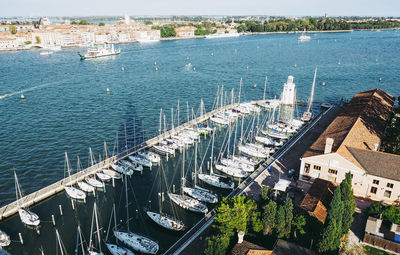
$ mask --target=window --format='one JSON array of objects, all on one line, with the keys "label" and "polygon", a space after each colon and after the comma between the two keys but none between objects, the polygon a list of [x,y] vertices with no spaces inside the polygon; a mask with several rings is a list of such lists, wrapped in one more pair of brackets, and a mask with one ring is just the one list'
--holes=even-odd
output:
[{"label": "window", "polygon": [[338,171],[333,169],[329,169],[328,172],[328,173],[332,174],[337,175],[337,173]]},{"label": "window", "polygon": [[305,162],[304,171],[305,173],[309,173],[310,171],[310,164],[306,163]]},{"label": "window", "polygon": [[370,193],[376,194],[377,190],[377,187],[371,187]]},{"label": "window", "polygon": [[388,198],[390,198],[391,194],[391,191],[387,190],[385,190],[384,196]]},{"label": "window", "polygon": [[316,165],[315,164],[313,168],[316,170],[321,170],[321,166]]},{"label": "window", "polygon": [[373,183],[374,184],[379,185],[379,180],[375,180],[374,178]]},{"label": "window", "polygon": [[393,188],[394,184],[392,183],[387,183],[387,187],[389,188]]}]

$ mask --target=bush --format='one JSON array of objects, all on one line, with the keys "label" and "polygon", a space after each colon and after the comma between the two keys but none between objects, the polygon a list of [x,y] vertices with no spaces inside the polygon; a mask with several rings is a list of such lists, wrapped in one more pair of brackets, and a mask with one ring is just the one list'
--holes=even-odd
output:
[{"label": "bush", "polygon": [[25,41],[24,44],[28,45],[32,43],[32,41]]},{"label": "bush", "polygon": [[105,26],[105,23],[101,22],[97,25],[101,26]]}]

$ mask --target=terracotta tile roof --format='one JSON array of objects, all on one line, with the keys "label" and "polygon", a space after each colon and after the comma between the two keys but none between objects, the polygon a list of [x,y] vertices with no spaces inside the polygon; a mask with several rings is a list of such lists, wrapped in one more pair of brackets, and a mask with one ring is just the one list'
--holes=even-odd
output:
[{"label": "terracotta tile roof", "polygon": [[368,174],[386,178],[389,179],[400,181],[400,155],[391,154],[382,152],[348,147],[347,149],[351,154],[354,159],[358,161],[358,162],[362,167]]},{"label": "terracotta tile roof", "polygon": [[302,157],[308,157],[323,154],[325,147],[326,138],[333,138],[334,142],[332,148],[332,152],[337,152],[345,157],[349,155],[345,147],[345,145],[361,149],[374,149],[375,144],[379,144],[384,131],[385,125],[390,115],[391,110],[394,103],[394,97],[387,93],[379,89],[374,89],[356,94],[346,107],[342,111],[307,151]]},{"label": "terracotta tile roof", "polygon": [[324,223],[327,216],[327,209],[332,198],[335,186],[332,182],[318,178],[313,181],[314,182],[306,195],[301,203],[300,207],[304,210],[311,216],[317,218],[320,222]]},{"label": "terracotta tile roof", "polygon": [[311,250],[287,241],[280,239],[278,239],[274,247],[273,252],[274,255],[314,255],[315,253]]},{"label": "terracotta tile roof", "polygon": [[[231,252],[232,255],[247,255],[251,250],[252,252],[259,251],[266,251],[266,248],[263,247],[252,243],[244,240],[242,241],[244,242],[235,244]],[[256,253],[249,253],[252,254],[258,254]]]}]

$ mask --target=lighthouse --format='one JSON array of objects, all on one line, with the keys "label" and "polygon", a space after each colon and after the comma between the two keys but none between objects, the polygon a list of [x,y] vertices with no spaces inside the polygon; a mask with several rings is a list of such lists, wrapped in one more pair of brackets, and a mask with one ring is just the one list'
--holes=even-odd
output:
[{"label": "lighthouse", "polygon": [[295,84],[294,82],[293,84],[294,77],[289,75],[286,83],[284,83],[283,93],[282,91],[281,98],[281,104],[286,105],[294,106],[296,97]]}]

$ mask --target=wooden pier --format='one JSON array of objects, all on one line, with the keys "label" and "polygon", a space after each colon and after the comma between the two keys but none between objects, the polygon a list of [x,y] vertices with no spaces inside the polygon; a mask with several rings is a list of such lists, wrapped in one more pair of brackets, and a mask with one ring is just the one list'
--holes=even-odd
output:
[{"label": "wooden pier", "polygon": [[[150,148],[155,145],[160,141],[180,132],[186,128],[196,124],[204,122],[211,118],[215,114],[219,112],[229,110],[238,104],[231,104],[214,110],[169,130],[160,135],[150,139],[143,143],[126,150],[114,156],[110,157],[72,175],[34,192],[8,204],[0,208],[0,221],[18,212],[19,207],[27,207],[36,204],[45,199],[50,197],[59,192],[63,191],[65,185],[73,185],[89,176],[94,174],[100,171],[104,168],[108,168],[111,163],[117,160],[122,159],[138,151]],[[255,104],[259,101],[252,101],[251,104]]]}]

